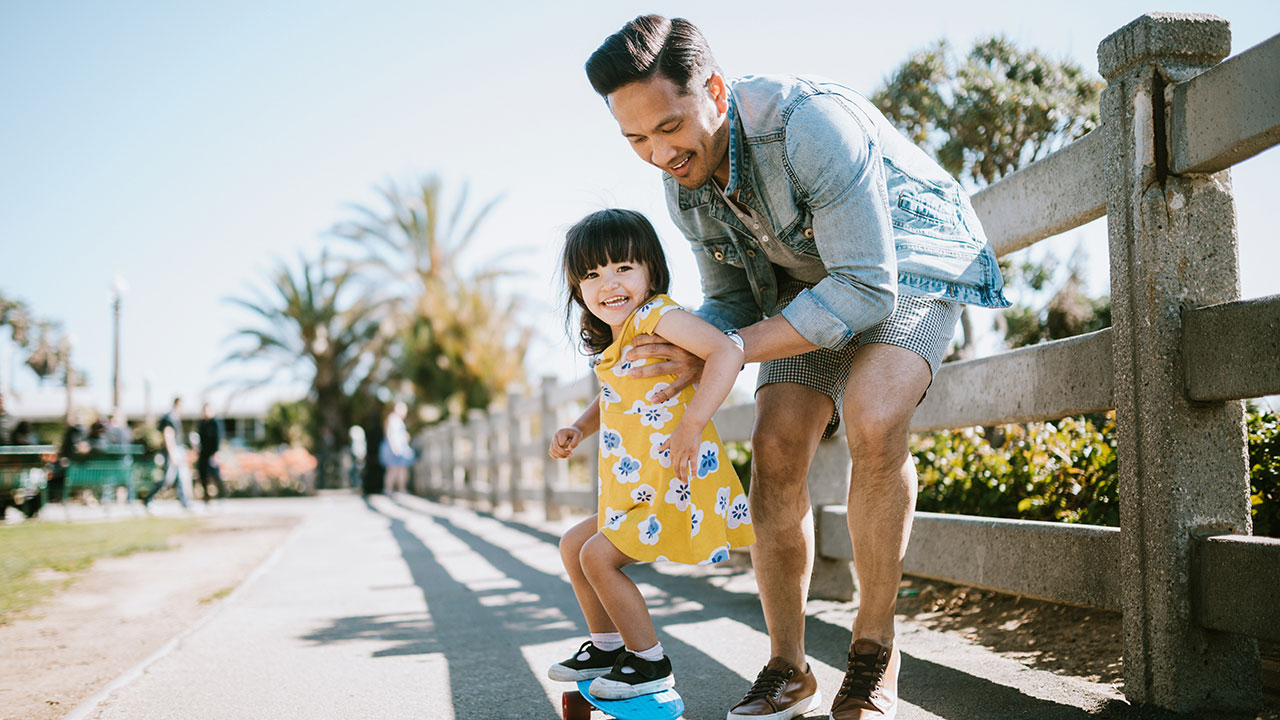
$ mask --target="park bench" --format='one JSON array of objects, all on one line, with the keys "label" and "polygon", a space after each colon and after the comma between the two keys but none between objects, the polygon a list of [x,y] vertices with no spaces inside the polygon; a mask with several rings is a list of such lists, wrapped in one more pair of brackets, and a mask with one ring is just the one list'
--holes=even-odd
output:
[{"label": "park bench", "polygon": [[79,491],[88,491],[94,494],[100,503],[114,502],[117,488],[126,488],[128,501],[135,500],[140,483],[150,481],[150,470],[153,463],[149,463],[150,456],[144,454],[145,448],[139,445],[123,445],[93,451],[88,454],[73,456],[69,459],[66,476],[66,492],[70,494]]}]

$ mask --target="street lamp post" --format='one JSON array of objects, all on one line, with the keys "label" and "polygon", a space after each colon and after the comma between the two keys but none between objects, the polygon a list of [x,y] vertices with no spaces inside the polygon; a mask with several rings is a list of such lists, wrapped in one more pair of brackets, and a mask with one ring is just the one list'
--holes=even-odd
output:
[{"label": "street lamp post", "polygon": [[121,346],[121,311],[122,299],[128,288],[127,282],[117,274],[114,279],[111,295],[113,314],[113,377],[112,400],[113,416],[119,414],[121,407],[121,389],[120,368]]}]

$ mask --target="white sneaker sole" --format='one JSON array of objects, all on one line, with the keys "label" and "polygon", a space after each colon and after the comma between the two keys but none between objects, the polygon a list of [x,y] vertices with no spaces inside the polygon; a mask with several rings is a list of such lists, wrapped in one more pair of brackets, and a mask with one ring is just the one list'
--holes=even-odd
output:
[{"label": "white sneaker sole", "polygon": [[550,679],[560,682],[578,682],[588,680],[592,680],[608,673],[611,667],[585,670],[575,670],[558,663],[549,668],[547,674]]},{"label": "white sneaker sole", "polygon": [[600,678],[595,679],[589,688],[590,695],[603,700],[623,700],[659,692],[665,689],[674,687],[675,682],[673,674],[654,681],[634,685]]},{"label": "white sneaker sole", "polygon": [[778,712],[766,715],[745,715],[737,714],[731,711],[726,715],[726,720],[785,720],[806,714],[818,708],[822,702],[820,689],[808,698],[801,700],[792,706]]}]

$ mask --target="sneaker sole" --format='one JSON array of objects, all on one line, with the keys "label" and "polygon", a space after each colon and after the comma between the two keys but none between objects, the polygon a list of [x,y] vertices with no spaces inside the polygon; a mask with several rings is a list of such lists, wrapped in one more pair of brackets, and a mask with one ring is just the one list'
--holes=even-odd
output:
[{"label": "sneaker sole", "polygon": [[811,697],[800,700],[793,705],[778,712],[766,715],[748,715],[736,714],[731,711],[726,715],[726,720],[786,720],[803,715],[818,708],[822,702],[821,691],[816,691]]},{"label": "sneaker sole", "polygon": [[550,667],[547,674],[550,679],[561,682],[578,682],[588,680],[592,680],[608,673],[612,666],[598,669],[576,670],[560,664],[557,664]]},{"label": "sneaker sole", "polygon": [[674,687],[675,682],[673,674],[658,680],[634,685],[607,680],[602,683],[598,691],[594,681],[589,689],[592,696],[602,700],[623,700],[653,694]]}]

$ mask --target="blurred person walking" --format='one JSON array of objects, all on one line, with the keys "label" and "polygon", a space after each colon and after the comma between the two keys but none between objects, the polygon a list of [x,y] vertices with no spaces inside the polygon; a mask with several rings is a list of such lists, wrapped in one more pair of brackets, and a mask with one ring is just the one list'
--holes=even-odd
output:
[{"label": "blurred person walking", "polygon": [[201,419],[197,426],[197,433],[199,440],[199,448],[196,465],[196,472],[201,485],[203,498],[206,505],[210,502],[209,485],[211,479],[216,486],[218,499],[227,499],[227,490],[222,478],[216,455],[220,447],[222,436],[221,422],[213,416],[211,405],[207,402],[202,405]]},{"label": "blurred person walking", "polygon": [[394,492],[405,492],[407,488],[408,470],[415,459],[415,453],[409,444],[410,438],[404,421],[408,414],[407,404],[398,401],[384,423],[384,434],[379,453],[381,463],[386,469],[383,492],[389,496]]},{"label": "blurred person walking", "polygon": [[157,426],[163,437],[163,444],[161,450],[164,461],[163,479],[142,501],[145,508],[149,509],[149,503],[158,493],[172,485],[176,485],[179,501],[185,509],[189,509],[189,498],[191,490],[191,481],[185,446],[183,442],[183,431],[180,417],[181,397],[175,397],[170,411],[161,418]]},{"label": "blurred person walking", "polygon": [[90,449],[86,439],[86,432],[77,413],[73,410],[68,416],[67,425],[64,431],[58,453],[58,459],[55,464],[48,483],[48,496],[49,502],[62,502],[64,498],[67,474],[70,463],[74,456],[87,454]]}]

